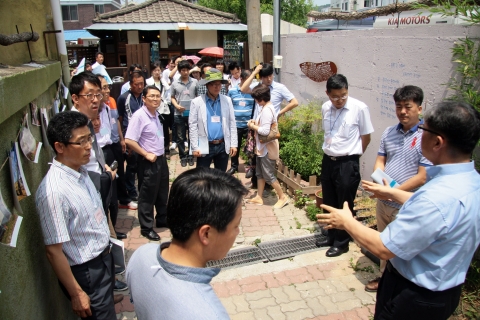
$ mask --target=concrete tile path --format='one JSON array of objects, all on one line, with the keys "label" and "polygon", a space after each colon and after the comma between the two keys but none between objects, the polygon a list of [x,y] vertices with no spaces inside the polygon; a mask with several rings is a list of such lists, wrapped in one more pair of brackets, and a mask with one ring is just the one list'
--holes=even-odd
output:
[{"label": "concrete tile path", "polygon": [[[232,319],[345,319],[372,319],[375,301],[375,294],[364,291],[365,284],[379,275],[379,268],[362,254],[357,244],[351,243],[349,252],[334,258],[325,257],[326,248],[314,252],[298,255],[292,258],[273,262],[261,263],[223,270],[211,283]],[[234,244],[235,248],[250,246],[256,241],[267,241],[311,234],[318,228],[317,224],[309,220],[304,211],[294,207],[293,202],[281,209],[272,209],[277,200],[274,191],[265,191],[263,206],[244,204],[240,232]],[[136,248],[150,241],[140,235],[140,228],[137,217],[137,211],[121,209],[116,227],[118,231],[128,233],[128,238],[124,240],[127,262]],[[118,292],[125,295],[123,302],[116,305],[117,318],[122,320],[136,319],[134,307],[130,302],[128,291]],[[181,167],[178,155],[172,155],[169,165],[170,181],[191,167]],[[172,239],[169,230],[165,228],[155,228],[163,242]],[[244,178],[243,165],[239,165],[241,173],[236,176],[245,184],[250,180]],[[252,190],[246,198],[254,197],[256,190]],[[372,266],[374,273],[369,272],[368,266]],[[124,280],[123,276],[119,276],[119,280]]]}]

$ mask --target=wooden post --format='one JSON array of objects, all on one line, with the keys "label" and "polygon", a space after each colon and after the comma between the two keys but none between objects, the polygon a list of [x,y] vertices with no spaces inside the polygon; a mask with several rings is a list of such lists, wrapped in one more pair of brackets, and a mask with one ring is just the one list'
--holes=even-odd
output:
[{"label": "wooden post", "polygon": [[249,62],[250,68],[255,67],[259,63],[263,61],[263,51],[261,30],[260,7],[260,0],[246,0],[247,21],[248,29],[248,38],[249,58]]}]

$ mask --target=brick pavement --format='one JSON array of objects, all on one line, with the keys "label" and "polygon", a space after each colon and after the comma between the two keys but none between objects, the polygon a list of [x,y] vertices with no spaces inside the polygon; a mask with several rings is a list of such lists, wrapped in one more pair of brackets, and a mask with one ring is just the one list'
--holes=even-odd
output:
[{"label": "brick pavement", "polygon": [[[261,263],[223,270],[212,282],[212,286],[233,319],[372,319],[375,301],[375,294],[364,292],[364,285],[379,274],[378,267],[360,253],[360,249],[351,242],[349,252],[337,258],[326,258],[324,249],[273,262]],[[264,206],[244,204],[240,232],[234,244],[238,248],[251,245],[255,241],[267,241],[311,234],[319,227],[307,218],[304,211],[294,207],[293,202],[281,209],[272,209],[277,199],[274,191],[265,191]],[[121,209],[116,227],[118,231],[128,233],[128,238],[124,240],[127,263],[135,249],[150,241],[140,235],[140,229],[137,217],[137,211]],[[134,309],[129,299],[129,291],[118,292],[125,295],[123,302],[116,305],[118,319],[136,319]],[[181,167],[177,154],[172,156],[169,165],[171,182],[177,176],[191,167]],[[167,228],[155,228],[163,241],[170,241],[171,235]],[[374,274],[364,271],[354,271],[351,266],[357,263],[359,267],[373,266]],[[238,173],[236,177],[244,183],[248,182],[243,173]],[[254,197],[256,190],[252,190],[246,198]],[[119,276],[119,280],[125,280],[123,276]]]}]

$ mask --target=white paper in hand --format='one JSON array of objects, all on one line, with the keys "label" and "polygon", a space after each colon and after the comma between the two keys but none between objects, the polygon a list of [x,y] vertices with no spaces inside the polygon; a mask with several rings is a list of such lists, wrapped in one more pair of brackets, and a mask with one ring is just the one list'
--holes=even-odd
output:
[{"label": "white paper in hand", "polygon": [[387,174],[379,168],[375,170],[375,171],[371,176],[371,177],[375,182],[379,184],[384,185],[383,179],[385,179],[389,185],[390,187],[395,188],[401,186]]}]

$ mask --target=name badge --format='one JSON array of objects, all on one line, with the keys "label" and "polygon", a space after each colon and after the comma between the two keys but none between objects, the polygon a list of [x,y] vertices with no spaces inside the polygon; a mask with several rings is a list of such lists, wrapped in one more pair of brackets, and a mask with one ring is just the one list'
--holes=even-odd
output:
[{"label": "name badge", "polygon": [[95,218],[98,224],[100,224],[103,220],[105,218],[105,214],[102,211],[101,207],[99,206],[96,211],[95,214]]},{"label": "name badge", "polygon": [[188,90],[184,90],[183,93],[185,95],[190,95],[190,91]]},{"label": "name badge", "polygon": [[106,136],[104,135],[108,134],[109,131],[107,127],[102,127],[100,130],[101,137],[102,136]]},{"label": "name badge", "polygon": [[212,123],[220,123],[220,116],[212,116],[211,119]]},{"label": "name badge", "polygon": [[113,126],[116,122],[116,119],[114,118],[111,119],[111,123]]},{"label": "name badge", "polygon": [[246,102],[244,101],[240,101],[239,104],[241,106],[246,106]]},{"label": "name badge", "polygon": [[157,130],[157,134],[156,132],[158,138],[162,138],[163,136],[163,132],[161,130]]}]

